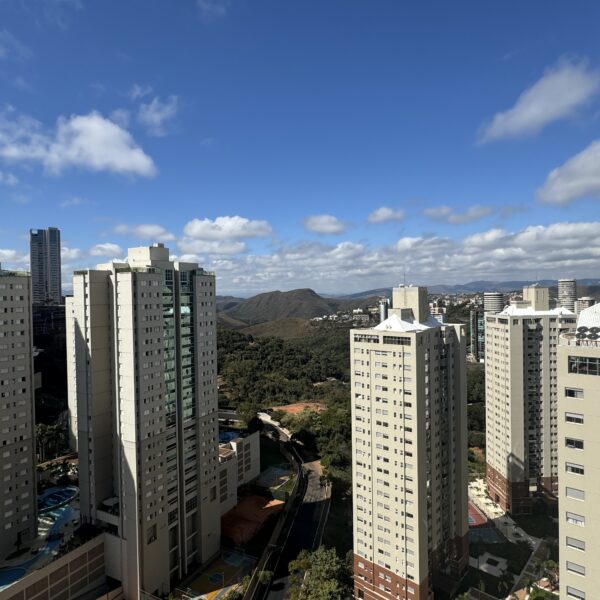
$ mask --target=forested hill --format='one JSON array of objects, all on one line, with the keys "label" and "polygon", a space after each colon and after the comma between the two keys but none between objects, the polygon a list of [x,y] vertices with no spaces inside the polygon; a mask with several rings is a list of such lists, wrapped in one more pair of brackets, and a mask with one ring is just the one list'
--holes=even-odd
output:
[{"label": "forested hill", "polygon": [[[298,289],[286,292],[276,291],[264,293],[235,303],[225,309],[226,303],[222,304],[221,317],[250,325],[283,319],[292,318],[308,319],[354,308],[365,308],[377,303],[378,297],[370,297],[353,300],[334,298],[324,298],[311,289]],[[228,323],[221,320],[226,327]]]}]

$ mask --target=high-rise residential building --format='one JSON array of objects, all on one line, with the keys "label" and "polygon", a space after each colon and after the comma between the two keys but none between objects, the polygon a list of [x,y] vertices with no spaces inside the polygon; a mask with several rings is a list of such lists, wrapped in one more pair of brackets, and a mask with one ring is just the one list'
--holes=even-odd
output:
[{"label": "high-rise residential building", "polygon": [[27,273],[0,270],[0,468],[3,480],[0,489],[0,559],[18,549],[21,545],[35,537],[37,514],[35,440],[34,430],[35,416],[31,310],[31,279]]},{"label": "high-rise residential building", "polygon": [[582,297],[577,300],[575,304],[575,309],[576,315],[580,313],[584,310],[596,304],[596,300],[592,297],[586,296],[587,297]]},{"label": "high-rise residential building", "polygon": [[82,522],[90,522],[106,530],[106,553],[118,568],[126,599],[139,599],[141,591],[162,596],[195,565],[202,564],[218,552],[220,545],[219,497],[217,492],[218,460],[217,366],[215,276],[192,263],[171,262],[168,249],[159,243],[152,246],[129,249],[127,262],[100,265],[95,269],[76,271],[73,280],[73,297],[67,300],[68,375],[71,428],[79,452],[80,504]]},{"label": "high-rise residential building", "polygon": [[575,310],[575,303],[577,299],[577,287],[575,279],[558,279],[558,305],[568,309],[573,313]]},{"label": "high-rise residential building", "polygon": [[61,269],[61,252],[60,231],[56,228],[51,227],[46,229],[30,229],[30,261],[32,284],[32,304],[60,304],[62,300]]},{"label": "high-rise residential building", "polygon": [[514,301],[500,313],[486,316],[485,366],[486,376],[486,476],[489,495],[505,510],[515,514],[529,512],[531,505],[531,493],[539,490],[552,499],[556,497],[558,472],[557,445],[557,347],[560,333],[574,326],[575,315],[563,307],[550,309],[549,289],[535,285],[523,288],[523,300]]},{"label": "high-rise residential building", "polygon": [[479,362],[483,362],[485,357],[485,314],[483,309],[478,308],[470,311],[470,347],[469,351],[474,361]]},{"label": "high-rise residential building", "polygon": [[495,314],[500,312],[505,308],[505,303],[504,294],[500,292],[484,292],[484,313],[490,313]]},{"label": "high-rise residential building", "polygon": [[354,597],[368,600],[433,599],[433,588],[463,574],[468,563],[467,511],[466,345],[463,326],[442,324],[430,316],[426,288],[404,286],[393,290],[393,303],[387,319],[373,329],[351,329],[353,487]]},{"label": "high-rise residential building", "polygon": [[597,598],[600,587],[600,572],[597,567],[600,554],[598,543],[600,531],[600,439],[597,433],[600,422],[600,316],[600,305],[595,305],[582,311],[577,320],[577,330],[562,335],[558,351],[558,378],[559,408],[558,412],[559,508],[559,542],[560,600],[591,600]]}]

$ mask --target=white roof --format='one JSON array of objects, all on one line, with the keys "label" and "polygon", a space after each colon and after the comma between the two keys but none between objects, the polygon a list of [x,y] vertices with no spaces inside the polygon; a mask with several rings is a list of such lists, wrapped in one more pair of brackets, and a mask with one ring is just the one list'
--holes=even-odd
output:
[{"label": "white roof", "polygon": [[600,327],[600,304],[596,304],[583,310],[582,310],[578,317],[577,325],[578,327],[585,326],[589,328],[592,327]]},{"label": "white roof", "polygon": [[418,322],[412,318],[402,320],[397,314],[393,314],[384,321],[375,327],[373,328],[376,330],[383,331],[406,332],[423,331],[432,328],[441,326],[437,319],[431,318],[425,324]]},{"label": "white roof", "polygon": [[573,312],[563,307],[547,310],[548,311],[535,310],[529,306],[527,307],[520,307],[514,304],[510,304],[501,311],[497,316],[574,316]]}]

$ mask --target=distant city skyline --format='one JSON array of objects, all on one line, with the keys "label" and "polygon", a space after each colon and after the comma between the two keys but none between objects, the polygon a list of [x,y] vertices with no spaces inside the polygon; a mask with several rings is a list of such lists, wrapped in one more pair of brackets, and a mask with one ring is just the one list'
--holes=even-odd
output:
[{"label": "distant city skyline", "polygon": [[9,0],[0,4],[0,83],[4,101],[0,109],[0,261],[5,268],[29,268],[27,233],[30,228],[54,226],[62,230],[63,284],[69,293],[73,271],[125,256],[127,248],[167,241],[178,259],[194,261],[217,273],[217,293],[247,295],[270,290],[309,287],[326,293],[347,293],[405,280],[421,285],[448,284],[480,279],[592,278],[599,276],[600,240],[600,49],[596,41],[600,6],[588,3],[583,11],[539,0],[518,6],[482,6],[472,0],[458,6],[440,2],[404,3],[382,0],[374,11],[371,3],[285,3],[269,0],[256,4],[246,0],[91,2],[84,0],[40,3]]}]

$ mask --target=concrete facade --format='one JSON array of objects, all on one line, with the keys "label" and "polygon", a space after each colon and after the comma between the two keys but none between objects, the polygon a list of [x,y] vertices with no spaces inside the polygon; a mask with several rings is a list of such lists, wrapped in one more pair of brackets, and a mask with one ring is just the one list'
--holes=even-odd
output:
[{"label": "concrete facade", "polygon": [[60,231],[56,228],[51,227],[46,229],[30,229],[30,264],[32,280],[32,303],[37,304],[61,304],[62,300],[61,263],[61,244]]},{"label": "concrete facade", "polygon": [[31,301],[31,278],[25,273],[0,270],[0,469],[2,480],[0,487],[0,559],[13,552],[22,544],[34,538],[37,530],[35,417]]},{"label": "concrete facade", "polygon": [[386,320],[372,329],[351,330],[353,486],[354,596],[370,600],[431,599],[434,587],[447,578],[459,579],[468,563],[466,381],[465,366],[466,344],[463,325],[443,325],[429,315],[426,288],[405,287],[394,289],[393,305]]},{"label": "concrete facade", "polygon": [[600,587],[600,572],[597,567],[600,559],[600,552],[597,541],[600,537],[600,430],[600,326],[600,306],[595,305],[579,314],[577,331],[562,335],[558,351],[558,378],[559,404],[558,417],[559,503],[559,546],[560,600],[591,600],[597,598]]},{"label": "concrete facade", "polygon": [[523,301],[515,301],[498,315],[486,315],[485,369],[486,373],[486,470],[489,495],[507,512],[526,513],[530,510],[532,491],[542,491],[551,497],[556,497],[558,469],[557,446],[557,346],[560,333],[574,327],[575,315],[564,308],[550,309],[549,290],[538,286],[524,287]]},{"label": "concrete facade", "polygon": [[575,279],[558,279],[558,305],[563,307],[573,312],[575,311],[575,305],[577,298],[577,287]]},{"label": "concrete facade", "polygon": [[97,269],[75,272],[73,283],[74,296],[67,301],[68,376],[72,442],[76,441],[79,457],[81,519],[106,529],[112,560],[117,562],[126,599],[137,599],[142,591],[157,595],[168,594],[173,585],[197,565],[204,563],[218,552],[220,545],[218,482],[218,445],[215,277],[192,263],[170,262],[168,249],[159,243],[154,246],[130,249],[127,262],[99,265]]}]

